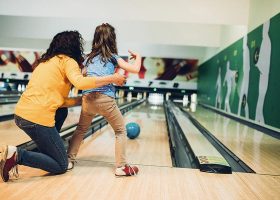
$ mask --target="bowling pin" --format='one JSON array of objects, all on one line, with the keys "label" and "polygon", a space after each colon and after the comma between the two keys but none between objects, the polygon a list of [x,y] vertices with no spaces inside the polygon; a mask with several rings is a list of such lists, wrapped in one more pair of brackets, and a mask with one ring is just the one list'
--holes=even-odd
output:
[{"label": "bowling pin", "polygon": [[21,92],[22,91],[22,87],[21,84],[18,84],[18,89],[17,87],[18,92]]},{"label": "bowling pin", "polygon": [[137,100],[140,100],[140,93],[137,93]]},{"label": "bowling pin", "polygon": [[147,95],[146,91],[145,93],[144,91],[143,98],[146,99]]},{"label": "bowling pin", "polygon": [[130,91],[127,96],[127,99],[130,103],[132,99],[132,93]]},{"label": "bowling pin", "polygon": [[196,112],[196,103],[191,102],[190,109],[191,112]]},{"label": "bowling pin", "polygon": [[188,104],[188,96],[186,95],[184,95],[183,100],[183,105],[185,108]]},{"label": "bowling pin", "polygon": [[197,94],[195,93],[191,95],[191,102],[193,103],[197,103]]}]

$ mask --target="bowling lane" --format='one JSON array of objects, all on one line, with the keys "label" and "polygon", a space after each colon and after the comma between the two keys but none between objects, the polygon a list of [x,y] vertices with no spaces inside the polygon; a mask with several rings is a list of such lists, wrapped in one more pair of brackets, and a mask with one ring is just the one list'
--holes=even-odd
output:
[{"label": "bowling lane", "polygon": [[[18,145],[25,143],[31,140],[22,130],[17,127],[14,121],[15,120],[8,120],[6,121],[0,122],[0,145],[4,145],[8,144],[17,146]],[[80,114],[81,106],[76,106],[78,107],[73,107],[68,109],[69,111],[68,115],[64,123],[62,128],[65,128],[73,124],[78,123]],[[127,101],[122,99],[120,99],[116,102],[120,105],[121,105],[128,102]],[[15,110],[11,111],[14,112],[14,111]],[[7,106],[9,105],[4,105]]]},{"label": "bowling lane", "polygon": [[235,154],[249,166],[257,173],[264,174],[269,174],[280,175],[280,140],[274,138],[268,135],[254,129],[223,116],[204,108],[198,105],[196,112],[190,112],[191,115],[198,121],[208,130],[220,141]]},{"label": "bowling lane", "polygon": [[11,115],[15,112],[14,111],[16,104],[3,104],[1,105],[0,106],[0,116]]},{"label": "bowling lane", "polygon": [[14,102],[18,102],[16,101],[20,98],[21,94],[22,93],[7,92],[4,93],[0,92],[0,103],[5,103],[13,101]]},{"label": "bowling lane", "polygon": [[30,139],[22,130],[17,127],[14,121],[15,120],[10,120],[6,121],[0,122],[0,146],[10,144],[8,145],[12,145],[16,146],[26,142],[30,141]]},{"label": "bowling lane", "polygon": [[[5,145],[7,144],[17,146],[21,144],[25,143],[31,140],[27,134],[16,126],[14,120],[6,120],[8,121],[4,121],[0,122],[0,145]],[[64,124],[63,123],[63,128],[75,123],[78,123],[81,107],[82,106],[76,106],[78,107],[69,108],[69,112]],[[13,108],[11,114],[13,114],[14,110]],[[8,105],[5,105],[6,109]],[[2,115],[2,111],[1,109],[1,113]]]},{"label": "bowling lane", "polygon": [[78,106],[74,107],[68,108],[68,114],[66,119],[62,127],[63,128],[61,129],[66,128],[70,126],[75,123],[78,123],[81,110],[81,106]]},{"label": "bowling lane", "polygon": [[[172,165],[168,139],[167,127],[163,107],[152,107],[145,103],[144,103],[134,109],[125,116],[126,123],[131,122],[135,122],[139,124],[141,128],[140,134],[137,138],[133,140],[127,139],[127,160],[129,163],[143,165],[163,166],[167,166],[171,167]],[[78,160],[96,161],[114,163],[115,160],[114,155],[114,149],[115,143],[114,132],[110,126],[107,126],[101,130],[95,133],[92,137],[88,137],[85,141],[81,148],[78,156]]]}]

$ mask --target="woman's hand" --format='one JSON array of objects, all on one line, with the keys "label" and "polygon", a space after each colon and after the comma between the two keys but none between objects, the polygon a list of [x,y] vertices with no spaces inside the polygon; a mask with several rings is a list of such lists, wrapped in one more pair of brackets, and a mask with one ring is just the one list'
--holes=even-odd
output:
[{"label": "woman's hand", "polygon": [[64,101],[63,105],[59,106],[62,107],[70,107],[77,106],[82,104],[82,96],[78,96],[76,97],[68,97],[64,99]]},{"label": "woman's hand", "polygon": [[82,67],[82,72],[81,70],[83,77],[85,77],[87,76],[87,70],[85,66],[83,69]]},{"label": "woman's hand", "polygon": [[112,75],[113,79],[113,83],[119,86],[121,86],[125,84],[126,82],[126,77],[125,76],[118,73],[114,73],[116,74]]}]

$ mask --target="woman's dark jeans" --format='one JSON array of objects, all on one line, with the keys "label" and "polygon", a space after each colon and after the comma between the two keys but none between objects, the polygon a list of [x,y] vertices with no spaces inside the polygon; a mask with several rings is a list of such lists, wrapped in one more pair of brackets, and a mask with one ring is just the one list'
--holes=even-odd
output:
[{"label": "woman's dark jeans", "polygon": [[36,144],[38,148],[39,152],[29,151],[22,149],[18,149],[18,164],[41,169],[54,174],[58,174],[66,172],[68,164],[68,160],[66,151],[62,140],[59,134],[59,132],[67,116],[68,111],[67,108],[61,108],[56,111],[55,121],[55,127],[48,127],[37,124],[24,119],[16,115],[15,116],[15,122],[19,128],[21,128]]}]

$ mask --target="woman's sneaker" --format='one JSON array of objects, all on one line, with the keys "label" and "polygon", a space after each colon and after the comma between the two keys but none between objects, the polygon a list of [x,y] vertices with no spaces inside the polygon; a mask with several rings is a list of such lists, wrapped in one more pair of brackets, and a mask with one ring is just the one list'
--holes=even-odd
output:
[{"label": "woman's sneaker", "polygon": [[1,154],[2,154],[0,165],[0,170],[1,176],[4,182],[6,182],[9,180],[10,176],[10,172],[12,172],[11,176],[12,175],[16,177],[18,177],[17,160],[17,147],[13,146],[5,146]]},{"label": "woman's sneaker", "polygon": [[138,167],[134,166],[131,166],[127,164],[121,167],[116,168],[115,173],[116,176],[132,176],[137,175],[138,171],[139,171]]},{"label": "woman's sneaker", "polygon": [[70,160],[69,159],[68,164],[67,170],[69,171],[73,169],[76,162],[77,161],[72,161]]},{"label": "woman's sneaker", "polygon": [[67,170],[69,171],[73,169],[75,164],[77,163],[77,162],[74,157],[72,157],[68,156],[68,165]]}]

